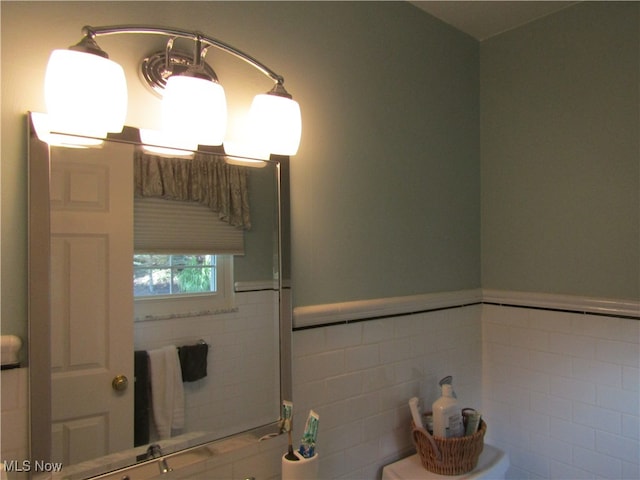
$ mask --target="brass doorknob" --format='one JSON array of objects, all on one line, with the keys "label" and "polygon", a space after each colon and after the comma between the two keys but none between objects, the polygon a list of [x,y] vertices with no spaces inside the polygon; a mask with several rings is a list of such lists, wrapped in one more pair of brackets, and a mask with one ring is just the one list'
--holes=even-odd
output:
[{"label": "brass doorknob", "polygon": [[124,391],[127,389],[128,385],[128,380],[126,376],[124,375],[118,375],[113,378],[112,383],[112,388],[117,391]]}]

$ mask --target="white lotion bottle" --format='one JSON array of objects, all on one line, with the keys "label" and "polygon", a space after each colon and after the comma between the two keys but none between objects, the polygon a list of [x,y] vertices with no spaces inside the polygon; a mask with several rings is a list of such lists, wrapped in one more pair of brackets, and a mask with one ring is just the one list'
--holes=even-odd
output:
[{"label": "white lotion bottle", "polygon": [[433,432],[435,437],[452,438],[464,436],[464,426],[461,411],[458,405],[456,398],[454,398],[452,385],[445,383],[442,387],[442,396],[432,404],[433,416]]}]

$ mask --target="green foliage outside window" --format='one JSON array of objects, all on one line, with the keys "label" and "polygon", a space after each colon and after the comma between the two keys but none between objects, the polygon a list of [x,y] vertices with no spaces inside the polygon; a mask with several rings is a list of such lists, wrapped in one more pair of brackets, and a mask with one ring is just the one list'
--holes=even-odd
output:
[{"label": "green foliage outside window", "polygon": [[134,296],[139,297],[165,295],[173,295],[216,292],[216,255],[172,255],[150,254],[135,254],[134,259]]}]

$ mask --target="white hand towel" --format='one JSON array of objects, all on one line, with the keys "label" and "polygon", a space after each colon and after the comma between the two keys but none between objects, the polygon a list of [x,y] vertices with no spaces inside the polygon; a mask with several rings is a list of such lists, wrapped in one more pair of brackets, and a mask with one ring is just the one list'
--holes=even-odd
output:
[{"label": "white hand towel", "polygon": [[173,390],[174,394],[173,408],[172,429],[176,430],[184,428],[185,418],[185,410],[184,387],[178,350],[175,346],[171,349],[164,349],[167,356],[167,363],[171,363],[172,367],[174,380],[174,386]]},{"label": "white hand towel", "polygon": [[170,438],[172,429],[180,429],[184,427],[184,392],[178,355],[176,346],[171,345],[158,349],[148,351],[150,367],[152,406],[153,414],[156,427],[160,439]]}]

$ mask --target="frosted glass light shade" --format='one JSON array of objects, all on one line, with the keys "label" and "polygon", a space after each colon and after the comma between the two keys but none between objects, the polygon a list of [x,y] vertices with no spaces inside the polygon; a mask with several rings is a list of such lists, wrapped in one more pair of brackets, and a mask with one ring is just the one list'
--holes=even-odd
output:
[{"label": "frosted glass light shade", "polygon": [[51,131],[55,131],[102,138],[109,132],[121,132],[125,121],[127,108],[127,89],[124,71],[120,65],[108,59],[93,54],[70,50],[54,50],[50,56],[45,76],[45,100]]},{"label": "frosted glass light shade", "polygon": [[272,154],[285,155],[296,155],[299,146],[301,134],[301,116],[299,104],[290,98],[271,94],[258,94],[253,100],[249,114],[249,122],[252,138],[264,149]]},{"label": "frosted glass light shade", "polygon": [[264,149],[264,145],[261,145],[254,140],[248,127],[248,119],[247,112],[237,112],[237,115],[230,114],[229,119],[230,121],[227,130],[226,137],[223,144],[225,153],[229,157],[236,157],[243,161],[251,159],[260,161],[261,166],[267,165],[261,161],[270,159],[270,152]]},{"label": "frosted glass light shade", "polygon": [[178,156],[185,157],[192,156],[194,151],[199,147],[195,142],[176,137],[170,132],[166,132],[157,130],[145,129],[140,129],[140,135],[144,150],[148,152],[163,156]]},{"label": "frosted glass light shade", "polygon": [[270,153],[261,149],[251,142],[245,142],[230,140],[225,140],[224,145],[225,154],[232,156],[241,157],[249,159],[264,160],[268,160],[270,157]]},{"label": "frosted glass light shade", "polygon": [[202,78],[180,75],[173,75],[167,80],[162,103],[162,118],[163,130],[172,132],[175,137],[184,139],[202,145],[221,145],[226,131],[227,121],[227,106],[223,87],[218,83]]},{"label": "frosted glass light shade", "polygon": [[39,140],[45,142],[51,146],[55,146],[71,148],[82,148],[99,147],[104,143],[102,139],[83,136],[76,136],[65,134],[61,134],[51,133],[50,120],[47,114],[39,112],[31,112],[31,116],[36,134]]}]

